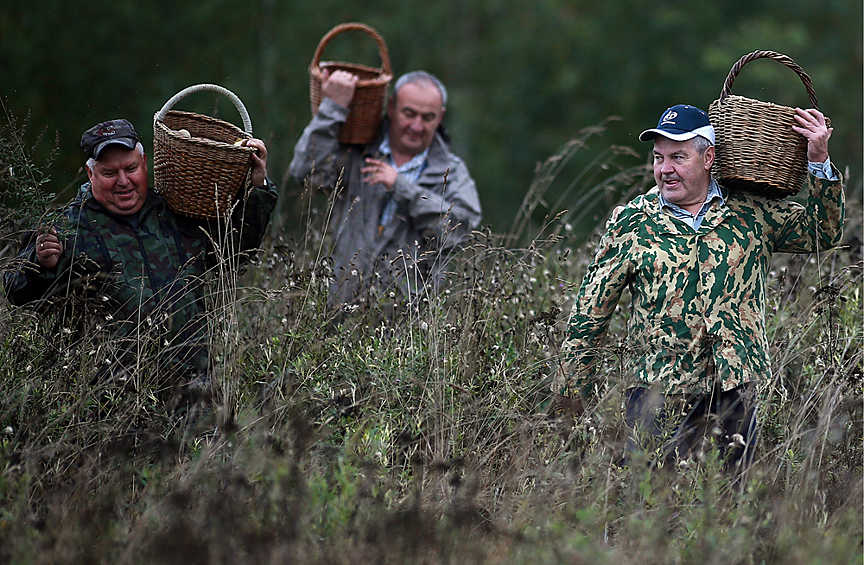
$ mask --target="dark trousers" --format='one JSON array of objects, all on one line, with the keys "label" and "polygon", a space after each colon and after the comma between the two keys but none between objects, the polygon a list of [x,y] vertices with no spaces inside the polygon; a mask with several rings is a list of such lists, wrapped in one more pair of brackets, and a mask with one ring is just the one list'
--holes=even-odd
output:
[{"label": "dark trousers", "polygon": [[663,395],[653,389],[637,387],[627,391],[625,405],[625,419],[630,430],[628,442],[628,455],[632,456],[634,452],[656,453],[664,465],[672,465],[689,457],[697,460],[713,448],[717,448],[727,470],[742,471],[752,460],[756,436],[755,399],[753,387],[745,385],[728,391],[717,390],[704,394]]}]

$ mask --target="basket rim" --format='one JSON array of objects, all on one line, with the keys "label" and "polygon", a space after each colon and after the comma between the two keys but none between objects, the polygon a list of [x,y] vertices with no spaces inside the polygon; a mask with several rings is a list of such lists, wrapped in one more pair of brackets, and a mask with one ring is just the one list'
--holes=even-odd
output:
[{"label": "basket rim", "polygon": [[735,79],[746,64],[759,59],[766,58],[777,61],[794,71],[799,77],[807,92],[812,107],[818,110],[818,101],[810,76],[792,58],[786,55],[775,51],[763,50],[759,50],[746,54],[737,60],[732,66],[725,80],[719,96],[720,101],[731,95],[731,90]]},{"label": "basket rim", "polygon": [[[354,64],[352,63],[351,65],[355,67],[362,68],[369,71],[378,73],[378,77],[367,79],[359,79],[355,88],[359,88],[373,86],[389,85],[393,78],[392,74],[388,74],[381,72],[383,70],[379,68],[368,67],[364,65]],[[323,81],[323,75],[322,68],[317,66],[315,67],[310,66],[309,69],[310,75],[315,79],[319,81]],[[334,64],[346,64],[341,62],[331,62]]]},{"label": "basket rim", "polygon": [[[161,133],[177,140],[181,140],[187,143],[192,143],[206,146],[222,150],[226,150],[252,153],[256,151],[255,147],[250,147],[246,145],[237,145],[207,138],[194,136],[188,138],[181,135],[175,130],[169,127],[161,120],[154,116],[154,128],[159,128]],[[177,114],[184,115],[188,117],[200,117],[208,120],[220,122],[231,127],[243,138],[248,139],[252,139],[252,134],[245,132],[229,122],[201,114],[176,110],[170,110],[163,118],[169,114]]]},{"label": "basket rim", "polygon": [[378,86],[385,83],[389,83],[393,76],[388,50],[382,36],[372,27],[359,22],[350,22],[337,25],[325,34],[319,42],[309,67],[309,73],[316,79],[321,80],[321,56],[325,47],[333,37],[347,31],[362,31],[371,37],[378,45],[379,53],[382,63],[382,67],[368,67],[361,64],[332,62],[338,64],[346,64],[364,68],[380,74],[377,78],[358,80],[357,87]]},{"label": "basket rim", "polygon": [[189,94],[202,91],[216,92],[227,97],[237,109],[243,123],[243,131],[252,135],[252,123],[248,112],[245,106],[236,94],[229,90],[221,86],[208,83],[204,83],[190,86],[182,90],[170,98],[154,116],[154,121],[161,121],[168,112],[172,110],[173,106],[183,98]]}]

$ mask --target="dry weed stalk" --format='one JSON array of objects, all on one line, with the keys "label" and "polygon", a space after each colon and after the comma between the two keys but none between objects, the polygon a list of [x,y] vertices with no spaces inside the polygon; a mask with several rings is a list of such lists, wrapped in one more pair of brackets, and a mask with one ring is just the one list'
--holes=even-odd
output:
[{"label": "dry weed stalk", "polygon": [[[408,562],[499,563],[622,562],[747,563],[850,559],[861,552],[861,268],[849,263],[845,249],[811,262],[794,257],[776,262],[768,313],[775,377],[764,392],[758,460],[745,479],[734,482],[714,456],[676,469],[620,464],[627,432],[621,419],[621,387],[610,386],[587,416],[577,419],[549,410],[549,385],[572,296],[594,249],[574,243],[565,225],[577,217],[557,209],[536,226],[526,218],[539,210],[552,178],[538,181],[511,233],[501,236],[479,229],[450,261],[448,281],[438,293],[419,293],[413,301],[390,289],[378,289],[355,308],[332,311],[325,306],[330,273],[321,236],[330,220],[327,205],[317,213],[307,186],[305,232],[296,239],[266,244],[261,265],[242,276],[228,248],[212,277],[212,345],[222,410],[221,431],[182,443],[156,400],[156,359],[145,356],[126,386],[87,380],[96,368],[87,343],[57,343],[39,319],[0,304],[0,426],[14,429],[0,439],[0,561],[23,562],[39,551],[45,561],[167,562],[178,556],[212,562]],[[627,362],[624,312],[615,315],[604,370],[613,386],[621,379]],[[635,190],[643,180],[622,171],[610,183],[626,178]],[[54,362],[71,350],[65,371]],[[544,174],[555,176],[558,160]],[[521,248],[507,242],[528,239]]]}]

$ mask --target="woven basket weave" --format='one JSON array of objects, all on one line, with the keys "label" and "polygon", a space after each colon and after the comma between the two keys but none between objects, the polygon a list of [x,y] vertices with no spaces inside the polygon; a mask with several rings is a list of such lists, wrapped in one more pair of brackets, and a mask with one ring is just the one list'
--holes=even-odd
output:
[{"label": "woven basket weave", "polygon": [[[323,70],[343,70],[358,76],[359,80],[349,107],[349,113],[345,122],[341,127],[338,138],[341,143],[352,144],[369,144],[375,139],[385,106],[388,86],[393,77],[387,48],[383,39],[373,28],[361,23],[345,23],[332,28],[320,41],[309,67],[310,81],[310,99],[312,114],[316,115],[322,99],[321,86]],[[323,50],[333,37],[347,31],[362,31],[372,37],[377,43],[382,64],[380,69],[357,64],[341,62],[320,62]]]},{"label": "woven basket weave", "polygon": [[755,51],[738,59],[728,74],[719,98],[710,105],[708,114],[716,134],[716,154],[711,173],[725,185],[772,198],[781,198],[797,194],[802,187],[807,176],[807,139],[791,129],[797,123],[794,117],[797,112],[793,108],[730,94],[732,84],[744,65],[756,59],[769,58],[780,62],[798,74],[808,93],[811,106],[818,109],[817,99],[809,76],[788,56],[772,51]]},{"label": "woven basket weave", "polygon": [[[238,140],[251,139],[252,127],[247,110],[237,96],[221,86],[210,84],[200,84],[186,88],[171,98],[154,117],[154,172],[155,188],[174,212],[188,217],[212,219],[226,217],[241,191],[247,190],[251,182],[252,155],[256,149],[235,144]],[[170,110],[177,102],[188,94],[200,91],[211,91],[227,96],[241,114],[244,129],[218,119],[194,113]],[[187,130],[189,138],[182,134],[179,130]]]}]

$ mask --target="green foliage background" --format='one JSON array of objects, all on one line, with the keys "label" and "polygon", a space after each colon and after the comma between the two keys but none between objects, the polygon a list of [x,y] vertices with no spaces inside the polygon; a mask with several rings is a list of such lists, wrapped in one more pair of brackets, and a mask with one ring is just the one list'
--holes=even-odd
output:
[{"label": "green foliage background", "polygon": [[[48,190],[68,199],[81,174],[80,133],[98,121],[125,116],[134,122],[150,148],[152,115],[174,94],[190,84],[213,82],[236,92],[250,111],[255,133],[270,143],[270,175],[279,182],[288,166],[295,141],[310,117],[307,68],[318,42],[330,28],[345,21],[362,21],[376,28],[386,40],[396,75],[422,67],[440,76],[452,91],[447,121],[458,153],[468,162],[481,190],[486,222],[498,231],[508,227],[537,166],[582,128],[616,115],[601,143],[630,145],[647,155],[635,136],[672,103],[689,102],[706,109],[717,96],[731,65],[743,54],[761,48],[787,53],[811,75],[822,108],[836,126],[831,155],[841,169],[849,166],[853,183],[860,183],[862,159],[862,4],[855,0],[781,0],[677,1],[618,0],[603,2],[579,0],[449,0],[430,3],[413,0],[254,0],[117,0],[16,2],[3,0],[0,12],[0,94],[15,115],[30,115],[31,130],[59,133],[59,151]],[[795,73],[770,60],[748,64],[735,83],[734,93],[789,105],[808,105],[806,94]],[[379,64],[375,43],[360,34],[346,34],[331,41],[324,59]],[[216,115],[240,123],[229,102],[199,94],[181,102],[178,108]],[[280,220],[275,227],[290,230],[299,198],[297,185],[286,179]],[[598,221],[606,211],[604,202],[592,217]]]}]

